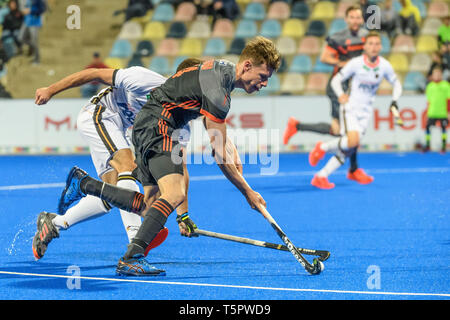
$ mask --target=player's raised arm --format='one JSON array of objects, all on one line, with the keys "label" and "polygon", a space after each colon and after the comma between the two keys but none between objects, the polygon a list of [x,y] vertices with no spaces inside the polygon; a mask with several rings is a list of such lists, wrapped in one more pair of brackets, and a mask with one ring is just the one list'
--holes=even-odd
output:
[{"label": "player's raised arm", "polygon": [[266,203],[259,193],[253,191],[237,168],[234,160],[232,157],[235,152],[227,152],[227,145],[226,124],[213,121],[206,117],[205,123],[210,139],[212,147],[215,151],[215,158],[219,167],[227,179],[235,185],[238,189],[246,198],[250,206],[254,209],[259,211],[258,208],[261,205],[265,207]]},{"label": "player's raised arm", "polygon": [[114,69],[101,69],[90,68],[81,71],[70,75],[47,87],[40,88],[36,90],[35,97],[35,104],[40,105],[46,104],[53,96],[61,92],[70,88],[78,87],[84,84],[88,83],[92,81],[98,81],[108,85],[112,85],[113,79]]}]

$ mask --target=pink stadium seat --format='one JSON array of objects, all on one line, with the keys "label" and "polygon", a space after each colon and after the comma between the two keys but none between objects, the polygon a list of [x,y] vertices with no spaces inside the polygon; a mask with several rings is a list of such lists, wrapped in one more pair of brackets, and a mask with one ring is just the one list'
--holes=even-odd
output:
[{"label": "pink stadium seat", "polygon": [[437,2],[432,2],[429,4],[427,17],[438,17],[440,18],[445,17],[449,15],[449,4],[443,1],[435,1]]},{"label": "pink stadium seat", "polygon": [[191,2],[182,2],[178,7],[175,14],[174,21],[188,22],[193,20],[195,18],[197,11],[195,5]]},{"label": "pink stadium seat", "polygon": [[218,19],[214,25],[211,37],[234,38],[235,29],[234,31],[234,25],[232,21],[228,19]]},{"label": "pink stadium seat", "polygon": [[271,4],[268,9],[267,18],[268,19],[273,19],[284,20],[289,18],[290,16],[290,8],[289,4],[283,1],[278,1],[271,3]]},{"label": "pink stadium seat", "polygon": [[325,92],[328,80],[329,80],[330,75],[326,73],[311,73],[308,78],[307,80],[306,87],[306,93],[313,94],[322,94]]},{"label": "pink stadium seat", "polygon": [[412,36],[404,35],[398,35],[395,39],[392,48],[392,52],[409,53],[413,53],[415,52],[415,48],[414,39]]},{"label": "pink stadium seat", "polygon": [[302,38],[299,44],[299,46],[297,52],[299,54],[305,54],[310,55],[319,54],[321,49],[321,45],[319,39],[319,38],[312,36],[307,36],[303,38]]},{"label": "pink stadium seat", "polygon": [[157,49],[156,55],[159,56],[166,56],[173,57],[178,55],[179,49],[179,42],[177,39],[171,38],[164,38],[160,43]]},{"label": "pink stadium seat", "polygon": [[345,18],[345,12],[348,7],[354,4],[353,2],[345,1],[340,1],[337,7],[336,14],[336,18]]}]

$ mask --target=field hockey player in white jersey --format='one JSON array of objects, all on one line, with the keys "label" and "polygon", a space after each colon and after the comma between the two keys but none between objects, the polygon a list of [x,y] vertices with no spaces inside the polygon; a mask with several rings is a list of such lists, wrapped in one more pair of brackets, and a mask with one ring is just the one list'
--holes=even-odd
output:
[{"label": "field hockey player in white jersey", "polygon": [[[309,164],[315,167],[328,151],[336,153],[319,172],[313,178],[310,184],[321,189],[333,189],[336,184],[328,182],[328,176],[340,167],[345,161],[358,147],[368,127],[373,110],[372,104],[379,86],[384,78],[393,85],[393,95],[390,109],[399,125],[401,120],[398,116],[398,110],[397,101],[402,93],[402,86],[395,73],[391,64],[379,54],[382,48],[380,35],[372,31],[366,38],[364,46],[364,53],[360,56],[352,59],[333,77],[331,85],[340,101],[340,122],[341,137],[333,139],[327,142],[318,142],[309,155]],[[344,93],[341,83],[351,78],[351,86],[350,95]]]}]

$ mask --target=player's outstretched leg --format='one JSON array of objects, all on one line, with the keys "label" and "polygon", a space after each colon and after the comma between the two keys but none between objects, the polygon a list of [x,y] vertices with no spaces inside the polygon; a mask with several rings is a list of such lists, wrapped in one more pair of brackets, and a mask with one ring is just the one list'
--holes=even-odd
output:
[{"label": "player's outstretched leg", "polygon": [[297,126],[299,123],[300,122],[293,117],[288,118],[288,122],[284,132],[283,138],[283,142],[285,145],[289,143],[290,138],[298,132]]},{"label": "player's outstretched leg", "polygon": [[53,225],[52,221],[56,216],[56,214],[50,213],[44,211],[39,214],[37,221],[37,231],[33,239],[32,246],[33,254],[36,260],[41,259],[44,255],[47,249],[49,243],[55,238],[59,238],[59,230]]},{"label": "player's outstretched leg", "polygon": [[58,213],[61,215],[65,213],[71,204],[77,201],[86,196],[81,190],[80,185],[81,181],[89,175],[83,170],[75,166],[71,170],[66,180],[66,185],[60,197],[58,205]]}]

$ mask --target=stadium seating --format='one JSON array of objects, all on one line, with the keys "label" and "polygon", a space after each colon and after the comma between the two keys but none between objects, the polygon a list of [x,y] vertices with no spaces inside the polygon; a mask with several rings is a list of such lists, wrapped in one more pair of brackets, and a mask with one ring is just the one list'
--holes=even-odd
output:
[{"label": "stadium seating", "polygon": [[414,39],[412,36],[404,35],[398,35],[395,39],[392,48],[392,52],[397,53],[411,53],[415,52],[416,48],[415,49]]},{"label": "stadium seating", "polygon": [[343,30],[347,28],[347,25],[344,19],[340,18],[337,18],[333,20],[328,31],[328,35],[331,35],[339,31]]},{"label": "stadium seating", "polygon": [[318,54],[320,53],[321,45],[319,39],[316,37],[311,36],[308,36],[304,37],[300,40],[299,45],[297,52],[299,54],[304,54],[313,55]]},{"label": "stadium seating", "polygon": [[139,54],[142,57],[148,57],[154,54],[154,47],[151,41],[147,40],[140,40],[142,41],[138,42],[136,49],[135,54]]},{"label": "stadium seating", "polygon": [[304,2],[300,1],[298,1],[293,4],[291,12],[291,18],[295,18],[305,20],[309,19],[310,15],[310,10],[308,4]]},{"label": "stadium seating", "polygon": [[170,70],[171,71],[168,58],[164,56],[154,56],[150,62],[149,68],[153,71],[163,75],[167,75],[170,74]]},{"label": "stadium seating", "polygon": [[435,36],[427,35],[420,35],[418,38],[416,47],[416,51],[420,53],[428,53],[433,52],[438,50],[438,44],[437,39]]},{"label": "stadium seating", "polygon": [[298,73],[287,73],[284,77],[282,81],[280,89],[282,93],[286,93],[299,94],[303,91],[305,87],[305,83],[304,76]]},{"label": "stadium seating", "polygon": [[389,54],[391,51],[391,44],[390,40],[385,34],[381,34],[381,42],[382,46],[381,53],[383,55]]},{"label": "stadium seating", "polygon": [[156,51],[156,55],[161,56],[166,56],[173,57],[178,55],[179,49],[179,43],[177,39],[171,38],[165,38],[160,42],[158,47]]},{"label": "stadium seating", "polygon": [[340,3],[339,1],[336,11],[336,18],[345,18],[345,12],[349,6],[354,5],[354,1],[341,1]]},{"label": "stadium seating", "polygon": [[258,32],[258,28],[255,21],[254,20],[242,19],[238,24],[236,28],[236,31],[235,36],[239,38],[251,38],[256,36]]},{"label": "stadium seating", "polygon": [[289,72],[292,73],[310,73],[312,70],[312,62],[310,56],[306,55],[295,55],[293,59],[289,68]]},{"label": "stadium seating", "polygon": [[190,38],[198,38],[205,39],[210,37],[211,35],[210,27],[209,22],[201,19],[197,19],[192,23],[189,31],[187,36]]},{"label": "stadium seating", "polygon": [[293,38],[289,37],[279,37],[276,42],[276,46],[281,54],[284,55],[291,55],[295,54],[297,50],[297,46],[296,42]]},{"label": "stadium seating", "polygon": [[269,79],[267,87],[261,89],[259,93],[259,95],[265,95],[277,93],[279,91],[280,91],[281,84],[280,83],[280,79],[277,73],[273,73],[270,79]]},{"label": "stadium seating", "polygon": [[319,2],[315,5],[311,15],[312,20],[313,19],[322,20],[326,20],[335,18],[335,5],[333,2],[327,1],[323,1]]},{"label": "stadium seating", "polygon": [[324,22],[321,20],[311,20],[308,26],[306,34],[308,36],[312,36],[321,37],[325,36],[327,29],[326,31],[326,26]]},{"label": "stadium seating", "polygon": [[185,59],[190,58],[187,56],[179,56],[175,58],[172,64],[172,66],[170,70],[170,74],[175,74],[179,64],[185,60]]},{"label": "stadium seating", "polygon": [[195,57],[201,56],[203,52],[203,48],[202,43],[200,39],[192,38],[186,38],[182,40],[181,45],[180,52],[177,54],[186,56]]},{"label": "stadium seating", "polygon": [[152,18],[153,21],[170,22],[174,19],[174,10],[172,5],[168,3],[162,2],[155,9]]},{"label": "stadium seating", "polygon": [[324,94],[325,92],[326,86],[329,79],[330,75],[326,73],[310,73],[308,77],[305,89],[307,94]]},{"label": "stadium seating", "polygon": [[428,8],[427,17],[434,17],[441,18],[445,17],[449,15],[449,4],[443,1],[434,1],[429,4]]},{"label": "stadium seating", "polygon": [[142,61],[141,56],[139,54],[135,53],[129,61],[127,65],[127,67],[138,66],[144,66],[143,62]]},{"label": "stadium seating", "polygon": [[292,18],[287,20],[286,20],[283,25],[282,32],[282,36],[286,36],[295,38],[299,38],[303,36],[304,36],[305,32],[304,24],[301,20]]},{"label": "stadium seating", "polygon": [[203,54],[205,56],[221,56],[225,54],[226,52],[226,44],[224,40],[222,38],[218,37],[219,38],[212,38],[207,41],[205,47]]},{"label": "stadium seating", "polygon": [[188,22],[192,21],[195,17],[197,13],[197,10],[195,6],[192,2],[187,2],[187,1],[179,4],[174,17],[174,21]]},{"label": "stadium seating", "polygon": [[277,1],[271,3],[268,9],[267,15],[266,19],[273,19],[284,20],[289,18],[291,14],[289,3],[281,1]]},{"label": "stadium seating", "polygon": [[260,31],[260,35],[267,38],[276,38],[280,36],[281,34],[282,29],[281,25],[279,21],[274,19],[269,19],[267,20],[266,20],[262,23]]},{"label": "stadium seating", "polygon": [[256,2],[252,2],[247,5],[243,15],[243,19],[247,19],[259,21],[264,20],[266,15],[265,9],[263,4]]},{"label": "stadium seating", "polygon": [[246,39],[238,38],[234,38],[231,43],[228,52],[228,54],[239,55],[241,55],[240,54],[244,48],[246,43],[245,40]]},{"label": "stadium seating", "polygon": [[168,31],[166,37],[171,38],[175,38],[180,39],[185,37],[187,33],[187,29],[185,24],[182,22],[178,21],[174,21],[170,26]]},{"label": "stadium seating", "polygon": [[326,64],[320,61],[320,57],[316,57],[316,62],[313,68],[312,72],[319,73],[330,73],[333,71],[334,67],[328,64]]},{"label": "stadium seating", "polygon": [[407,54],[399,53],[392,53],[391,55],[390,53],[388,60],[392,65],[395,71],[398,72],[406,72],[409,70],[409,66],[408,59],[406,55]]},{"label": "stadium seating", "polygon": [[220,37],[228,39],[234,37],[234,25],[232,21],[228,19],[218,19],[214,25],[211,36],[214,37]]},{"label": "stadium seating", "polygon": [[131,43],[128,40],[124,39],[119,39],[114,42],[114,43],[112,48],[109,54],[110,57],[119,58],[128,58],[132,56],[133,51]]},{"label": "stadium seating", "polygon": [[104,61],[105,65],[106,65],[111,68],[116,69],[121,69],[126,67],[127,66],[125,60],[121,58],[111,57],[107,57]]},{"label": "stadium seating", "polygon": [[403,86],[404,91],[424,91],[424,90],[426,86],[426,79],[423,73],[421,72],[413,71],[415,72],[408,72],[405,77],[404,79]]},{"label": "stadium seating", "polygon": [[148,23],[147,23],[144,28],[144,32],[143,33],[142,38],[152,40],[159,40],[165,38],[166,34],[166,30],[164,24],[158,21],[153,21]]},{"label": "stadium seating", "polygon": [[440,19],[431,17],[426,19],[425,20],[421,29],[421,34],[437,36],[439,27],[442,23]]},{"label": "stadium seating", "polygon": [[129,21],[124,23],[120,32],[118,36],[118,39],[126,39],[131,40],[140,39],[142,36],[143,32],[141,24],[137,22],[133,21]]},{"label": "stadium seating", "polygon": [[410,70],[413,71],[426,72],[430,69],[432,61],[430,55],[429,55],[425,53],[418,53],[414,54],[411,60],[410,66]]}]

